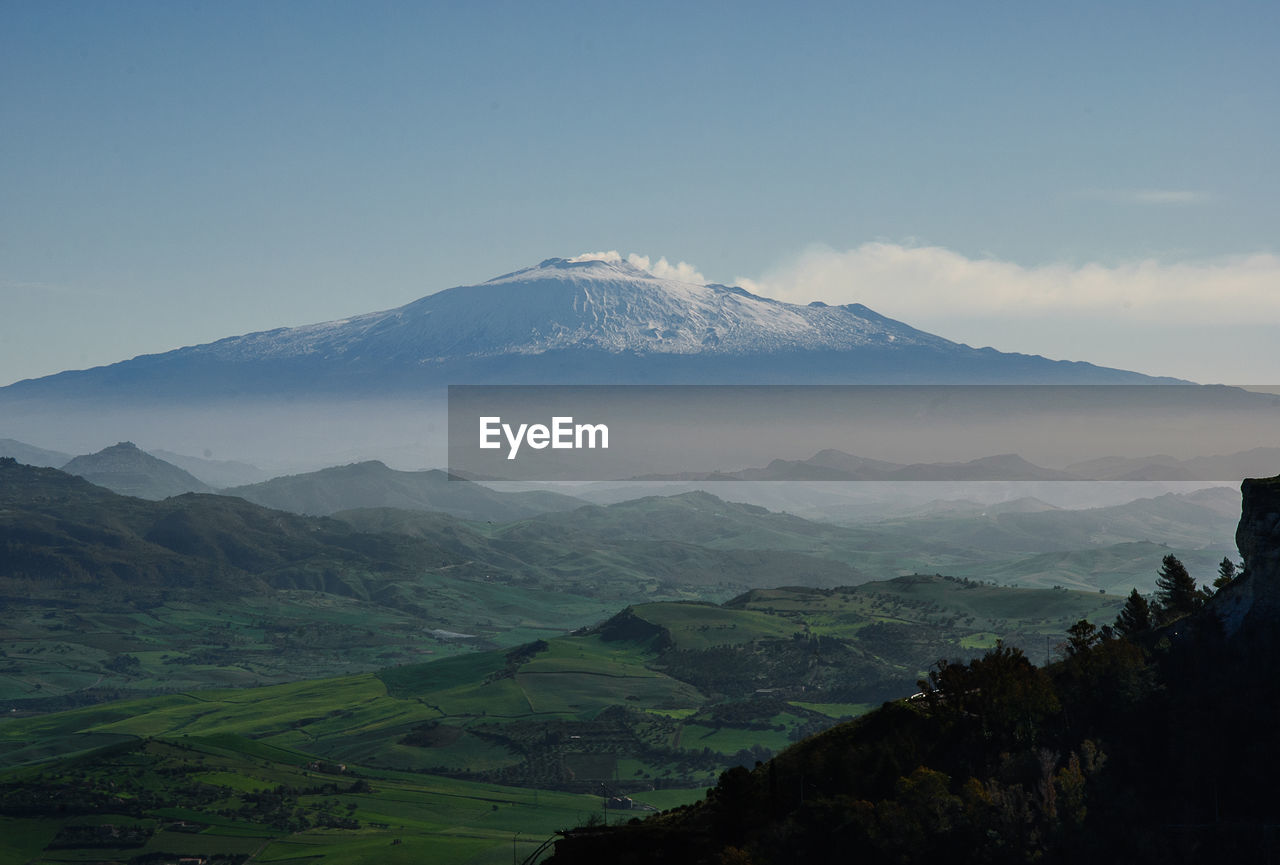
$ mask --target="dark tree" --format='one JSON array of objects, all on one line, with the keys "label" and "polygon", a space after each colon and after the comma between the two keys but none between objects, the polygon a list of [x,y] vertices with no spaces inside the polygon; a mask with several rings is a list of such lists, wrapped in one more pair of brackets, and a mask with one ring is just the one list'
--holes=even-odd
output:
[{"label": "dark tree", "polygon": [[1152,625],[1152,615],[1150,606],[1145,598],[1134,588],[1118,616],[1114,626],[1115,630],[1124,636],[1130,636],[1150,629]]},{"label": "dark tree", "polygon": [[1220,589],[1231,583],[1237,577],[1237,567],[1229,558],[1224,557],[1218,568],[1218,575],[1213,583],[1214,589]]},{"label": "dark tree", "polygon": [[1101,636],[1095,626],[1086,619],[1081,619],[1067,630],[1068,636],[1067,652],[1073,656],[1085,653],[1101,640]]},{"label": "dark tree", "polygon": [[1185,567],[1173,554],[1164,556],[1157,580],[1156,599],[1160,607],[1160,617],[1163,622],[1168,622],[1193,613],[1203,602],[1203,595],[1197,591],[1195,580],[1190,576]]},{"label": "dark tree", "polygon": [[968,664],[939,660],[936,671],[931,671],[925,691],[930,708],[942,715],[949,715],[963,724],[980,725],[983,740],[1004,742],[1006,748],[1034,741],[1038,726],[1045,717],[1059,711],[1060,707],[1055,691],[1044,671],[1035,667],[1020,649],[1005,647],[1002,640],[997,640],[996,647]]}]

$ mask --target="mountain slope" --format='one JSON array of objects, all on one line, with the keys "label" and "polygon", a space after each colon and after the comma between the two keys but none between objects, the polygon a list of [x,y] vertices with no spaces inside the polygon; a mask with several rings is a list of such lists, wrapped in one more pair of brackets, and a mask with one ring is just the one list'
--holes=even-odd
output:
[{"label": "mountain slope", "polygon": [[5,438],[0,440],[0,457],[9,457],[27,465],[56,468],[62,466],[72,459],[73,455],[37,447],[17,440]]},{"label": "mountain slope", "polygon": [[436,550],[402,539],[376,538],[358,534],[344,523],[271,511],[235,498],[195,494],[180,495],[158,502],[121,495],[61,471],[26,466],[0,458],[0,545],[7,553],[0,561],[0,584],[16,595],[31,595],[35,585],[43,592],[71,588],[87,592],[91,603],[96,593],[119,590],[135,595],[163,589],[220,595],[262,593],[268,583],[290,588],[301,585],[350,594],[354,588],[332,588],[350,577],[356,582],[376,576],[403,576],[442,559]]}]

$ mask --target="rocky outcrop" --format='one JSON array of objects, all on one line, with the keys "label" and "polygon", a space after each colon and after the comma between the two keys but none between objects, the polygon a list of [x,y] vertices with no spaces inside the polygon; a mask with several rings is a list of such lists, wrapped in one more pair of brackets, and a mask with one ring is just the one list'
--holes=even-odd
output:
[{"label": "rocky outcrop", "polygon": [[1245,479],[1242,484],[1242,508],[1235,541],[1245,564],[1245,574],[1217,595],[1213,605],[1228,635],[1233,635],[1248,623],[1264,626],[1266,622],[1280,622],[1280,476],[1266,479]]},{"label": "rocky outcrop", "polygon": [[1266,479],[1246,479],[1242,485],[1242,513],[1236,536],[1237,547],[1244,558],[1246,570],[1256,578],[1276,583],[1276,588],[1280,592],[1280,476]]}]

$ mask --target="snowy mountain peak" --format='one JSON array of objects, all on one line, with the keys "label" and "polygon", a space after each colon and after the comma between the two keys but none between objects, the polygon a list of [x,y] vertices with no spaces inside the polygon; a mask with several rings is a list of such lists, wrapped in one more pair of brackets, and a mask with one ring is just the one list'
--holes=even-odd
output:
[{"label": "snowy mountain peak", "polygon": [[489,283],[526,279],[536,279],[540,273],[549,276],[556,273],[571,275],[581,278],[607,278],[611,275],[654,279],[654,275],[626,261],[613,261],[602,259],[585,259],[580,257],[575,259],[555,258],[545,259],[537,265],[499,276],[487,281]]},{"label": "snowy mountain peak", "polygon": [[921,345],[942,348],[956,345],[860,307],[799,306],[757,296],[739,287],[700,285],[659,277],[623,260],[549,258],[538,264],[476,284],[443,290],[396,309],[326,323],[249,335],[191,349],[223,356],[320,356],[332,359],[386,355],[427,364],[447,359],[532,355],[561,350],[588,350],[619,354],[766,354],[797,350],[843,351],[863,347]]}]

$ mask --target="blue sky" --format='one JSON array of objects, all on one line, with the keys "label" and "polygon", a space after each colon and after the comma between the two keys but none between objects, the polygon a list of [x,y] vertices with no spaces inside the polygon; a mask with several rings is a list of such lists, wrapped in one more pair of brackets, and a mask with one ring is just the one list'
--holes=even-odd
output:
[{"label": "blue sky", "polygon": [[16,2],[0,2],[0,274],[0,384],[236,334],[392,307],[451,285],[481,281],[548,257],[611,249],[688,262],[713,282],[738,282],[788,300],[856,301],[956,340],[1207,380],[1280,382],[1280,248],[1280,172],[1280,5],[1272,3],[798,3],[380,3]]}]

